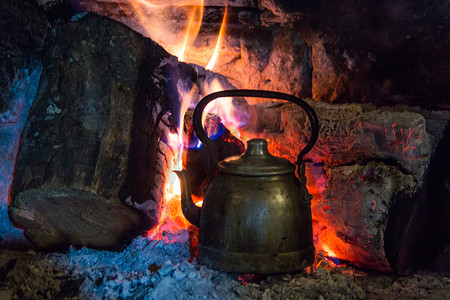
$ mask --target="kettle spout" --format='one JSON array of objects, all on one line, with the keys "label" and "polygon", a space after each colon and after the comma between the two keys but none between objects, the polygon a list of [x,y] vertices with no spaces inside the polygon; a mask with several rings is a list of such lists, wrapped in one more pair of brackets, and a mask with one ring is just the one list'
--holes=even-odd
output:
[{"label": "kettle spout", "polygon": [[199,227],[200,219],[201,208],[195,205],[192,199],[189,179],[186,170],[180,171],[174,171],[179,178],[181,185],[181,205],[183,214],[188,221],[195,226]]}]

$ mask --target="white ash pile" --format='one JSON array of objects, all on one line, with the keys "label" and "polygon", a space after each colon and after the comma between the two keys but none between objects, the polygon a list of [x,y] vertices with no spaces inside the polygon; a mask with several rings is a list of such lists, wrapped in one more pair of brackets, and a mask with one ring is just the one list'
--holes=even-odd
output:
[{"label": "white ash pile", "polygon": [[[388,299],[421,297],[425,298],[444,299],[450,297],[450,278],[442,274],[423,272],[407,277],[395,278],[385,274],[369,275],[345,266],[333,267],[329,270],[331,264],[323,261],[310,273],[304,272],[264,276],[258,276],[262,281],[251,283],[244,282],[245,275],[230,274],[209,269],[190,260],[187,231],[181,231],[178,236],[179,242],[171,244],[140,237],[136,239],[122,252],[97,251],[84,248],[79,250],[72,249],[67,253],[38,253],[31,250],[27,252],[0,250],[0,299],[359,299],[384,297]],[[245,274],[251,279],[252,274]]]}]

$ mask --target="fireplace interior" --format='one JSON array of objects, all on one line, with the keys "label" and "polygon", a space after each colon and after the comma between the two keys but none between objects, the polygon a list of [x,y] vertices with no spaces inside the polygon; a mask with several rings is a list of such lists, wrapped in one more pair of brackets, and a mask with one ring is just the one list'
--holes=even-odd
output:
[{"label": "fireplace interior", "polygon": [[[283,299],[450,298],[450,81],[450,4],[446,1],[419,1],[393,0],[357,2],[353,1],[209,0],[25,0],[1,1],[0,116],[0,299],[184,299],[215,298]],[[223,97],[207,106],[202,122],[217,151],[199,142],[193,126],[193,110],[199,101],[215,91],[245,89],[277,91],[301,98],[317,113],[320,133],[313,149],[297,164],[299,179],[307,185],[315,255],[314,263],[298,272],[283,272],[274,274],[232,273],[211,269],[197,262],[199,229],[185,219],[181,205],[180,183],[174,171],[186,169],[193,200],[201,208],[205,191],[217,174],[213,161],[244,153],[250,139],[265,138],[270,153],[296,163],[301,149],[308,143],[313,126],[301,108],[289,102],[251,97]]]}]

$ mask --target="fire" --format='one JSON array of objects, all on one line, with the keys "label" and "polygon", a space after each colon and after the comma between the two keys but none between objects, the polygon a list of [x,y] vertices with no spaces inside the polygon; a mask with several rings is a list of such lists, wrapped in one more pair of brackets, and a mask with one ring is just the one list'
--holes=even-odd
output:
[{"label": "fire", "polygon": [[[189,91],[185,91],[178,87],[178,91],[181,101],[180,113],[178,122],[179,126],[176,133],[169,133],[168,138],[168,143],[172,152],[170,164],[166,172],[166,179],[165,183],[163,205],[158,226],[152,229],[148,234],[151,238],[162,240],[165,242],[174,242],[177,240],[172,238],[167,238],[167,234],[175,232],[188,227],[189,223],[182,214],[180,201],[181,197],[180,181],[173,171],[182,169],[182,164],[183,150],[189,146],[183,144],[183,133],[184,115],[189,108],[193,108],[198,100],[198,90],[193,89]],[[160,11],[168,8],[169,5],[152,4],[152,2],[141,0],[132,0],[130,3],[141,25],[145,28],[147,35],[158,42],[162,41],[164,47],[164,43],[165,35],[171,35],[170,30],[162,28],[166,25],[159,22],[148,18],[148,15],[152,15],[148,10]],[[165,47],[168,51],[176,55],[181,62],[187,60],[189,49],[199,33],[203,16],[203,0],[200,0],[198,4],[193,6],[190,10],[187,23],[181,43],[171,46]],[[241,125],[242,121],[233,111],[232,98],[227,99],[222,99],[220,103],[208,106],[207,111],[215,113],[223,117],[224,123],[232,128]],[[215,63],[218,59],[220,50],[225,32],[225,27],[227,15],[227,9],[225,9],[223,20],[217,40],[214,52],[206,67],[208,69],[213,69]],[[207,94],[225,89],[219,80],[215,79],[211,83],[205,82],[204,84],[202,94]],[[197,205],[201,206],[203,199],[196,199]]]},{"label": "fire", "polygon": [[169,133],[169,145],[173,152],[172,159],[169,166],[170,171],[166,172],[166,178],[164,190],[164,206],[160,216],[158,225],[147,234],[153,239],[165,240],[165,233],[179,230],[188,227],[188,222],[184,217],[183,219],[180,204],[180,199],[181,189],[179,180],[176,175],[172,170],[181,169],[181,163],[182,147],[178,133]]},{"label": "fire", "polygon": [[322,244],[321,246],[322,250],[326,252],[327,254],[327,256],[332,257],[337,257],[337,256],[326,244]]},{"label": "fire", "polygon": [[[120,8],[129,18],[127,22],[136,22],[135,26],[127,24],[161,45],[170,53],[178,57],[178,61],[190,62],[205,66],[206,70],[213,70],[220,57],[222,47],[225,37],[228,10],[225,8],[221,25],[215,46],[210,49],[202,49],[202,53],[191,49],[201,29],[204,11],[204,0],[189,1],[181,0],[162,1],[158,0],[131,0],[127,1],[116,1]],[[183,150],[193,145],[184,145],[183,131],[184,116],[188,109],[194,108],[200,97],[225,89],[220,79],[215,78],[209,81],[204,80],[199,90],[184,90],[178,86],[178,93],[181,100],[180,114],[177,121],[178,127],[176,131],[168,134],[168,144],[172,153],[168,153],[169,166],[166,171],[163,201],[158,226],[149,231],[149,237],[167,242],[176,242],[177,233],[188,228],[189,223],[182,214],[180,201],[181,195],[179,179],[173,171],[182,169]],[[233,98],[223,98],[209,104],[205,110],[204,117],[209,113],[214,113],[220,116],[225,127],[230,130],[233,135],[244,141],[249,140],[252,136],[243,136],[238,129],[247,123],[249,115],[236,108]],[[316,247],[324,252],[330,257],[339,257],[340,251],[349,250],[334,247],[341,244],[339,238],[324,230],[316,241]],[[326,185],[326,180],[320,170],[307,169],[306,173],[309,192],[313,195],[314,199],[319,199]],[[278,141],[269,141],[269,150],[276,155],[280,155],[275,146]],[[411,151],[414,145],[404,147],[404,153]],[[200,207],[203,199],[194,197]],[[174,21],[174,14],[183,16]],[[395,142],[398,134],[394,130]],[[415,133],[410,131],[409,135]]]},{"label": "fire", "polygon": [[219,51],[222,45],[223,35],[224,37],[225,31],[225,27],[227,15],[227,8],[226,6],[225,10],[221,27],[219,33],[217,43],[213,54],[209,62],[206,67],[206,69],[213,70],[213,68],[217,60],[219,55]]},{"label": "fire", "polygon": [[[79,4],[87,10],[101,12],[114,17],[140,33],[150,38],[165,48],[170,53],[178,57],[180,61],[187,61],[186,54],[188,54],[190,47],[196,39],[201,27],[204,11],[204,0],[194,0],[192,1],[180,0],[104,0],[102,1],[84,1]],[[123,14],[116,15],[116,12],[111,7],[110,2],[115,2]]]},{"label": "fire", "polygon": [[185,33],[185,37],[183,42],[179,48],[177,56],[180,61],[185,61],[185,55],[186,51],[189,47],[194,41],[200,30],[201,25],[203,17],[203,10],[204,6],[203,4],[203,0],[201,0],[200,6],[195,6],[192,10],[189,18],[189,22]]},{"label": "fire", "polygon": [[[203,122],[204,123],[207,113],[213,113],[218,114],[221,118],[223,123],[231,132],[235,136],[239,138],[241,133],[237,130],[247,123],[249,116],[244,110],[240,111],[234,109],[233,98],[231,97],[224,97],[217,101],[214,101],[208,104],[205,109]],[[223,86],[219,81],[215,79],[209,85],[205,85],[205,94],[209,94],[215,92],[223,90]]]},{"label": "fire", "polygon": [[135,30],[152,39],[159,44],[167,51],[173,55],[178,57],[179,61],[194,63],[200,65],[206,66],[206,69],[212,70],[219,57],[220,52],[225,33],[227,14],[227,8],[225,7],[223,19],[218,36],[216,46],[191,49],[191,47],[199,35],[203,20],[204,10],[204,0],[196,0],[192,1],[180,0],[167,0],[163,1],[159,0],[108,0],[109,1],[82,2],[90,10],[106,12],[111,9],[108,3],[115,1],[120,9],[127,18],[116,16],[117,19]]}]

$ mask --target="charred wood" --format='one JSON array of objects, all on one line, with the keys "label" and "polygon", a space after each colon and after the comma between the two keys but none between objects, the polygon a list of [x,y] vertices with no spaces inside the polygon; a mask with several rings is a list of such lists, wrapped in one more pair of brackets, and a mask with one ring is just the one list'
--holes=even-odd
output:
[{"label": "charred wood", "polygon": [[[170,100],[158,77],[171,66],[170,57],[161,47],[117,22],[94,15],[89,15],[76,22],[60,23],[54,27],[44,49],[44,68],[37,96],[24,129],[13,182],[9,210],[10,217],[18,225],[25,228],[25,235],[39,248],[63,247],[72,244],[97,248],[121,248],[137,234],[143,233],[155,224],[160,206],[165,163],[164,135],[171,129],[160,120],[170,115]],[[155,210],[144,213],[125,204],[125,200]]]}]

